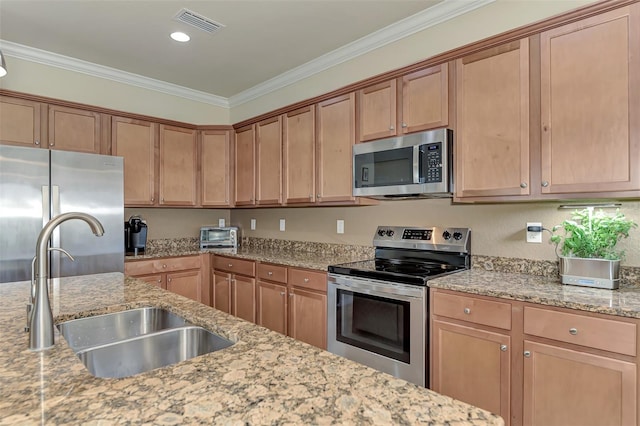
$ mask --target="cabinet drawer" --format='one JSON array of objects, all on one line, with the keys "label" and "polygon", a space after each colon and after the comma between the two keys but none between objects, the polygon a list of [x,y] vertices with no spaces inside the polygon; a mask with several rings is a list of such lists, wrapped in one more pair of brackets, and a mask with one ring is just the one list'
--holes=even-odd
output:
[{"label": "cabinet drawer", "polygon": [[316,272],[303,269],[293,268],[289,268],[289,284],[295,287],[305,288],[325,292],[326,294],[327,288],[327,282],[326,273],[320,272]]},{"label": "cabinet drawer", "polygon": [[157,273],[178,271],[182,270],[197,269],[201,268],[201,261],[199,256],[185,256],[187,257],[164,258],[149,260],[125,262],[125,274],[132,276],[147,275]]},{"label": "cabinet drawer", "polygon": [[283,266],[266,263],[257,263],[257,278],[283,283],[287,284],[287,268]]},{"label": "cabinet drawer", "polygon": [[433,314],[493,327],[509,330],[511,329],[511,304],[509,303],[487,300],[468,296],[439,293],[437,292],[433,294]]},{"label": "cabinet drawer", "polygon": [[245,260],[237,258],[215,255],[214,254],[213,266],[215,270],[220,270],[235,273],[253,277],[255,276],[255,262],[250,260]]},{"label": "cabinet drawer", "polygon": [[592,317],[576,314],[529,307],[524,308],[524,332],[527,334],[560,341],[632,356],[636,356],[636,339],[637,333],[636,324],[613,320]]}]

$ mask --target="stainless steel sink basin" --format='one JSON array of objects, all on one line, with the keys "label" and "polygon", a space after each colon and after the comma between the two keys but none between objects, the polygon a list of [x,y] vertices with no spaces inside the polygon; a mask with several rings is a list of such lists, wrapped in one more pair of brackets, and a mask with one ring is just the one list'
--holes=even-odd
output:
[{"label": "stainless steel sink basin", "polygon": [[119,312],[90,317],[67,321],[58,325],[59,330],[74,352],[87,348],[147,334],[158,331],[192,324],[183,318],[164,309],[153,307],[144,307]]},{"label": "stainless steel sink basin", "polygon": [[125,377],[177,363],[197,356],[223,349],[232,345],[232,342],[202,328],[193,326],[188,326],[165,330],[98,346],[78,351],[77,355],[93,376],[105,378],[116,378]]}]

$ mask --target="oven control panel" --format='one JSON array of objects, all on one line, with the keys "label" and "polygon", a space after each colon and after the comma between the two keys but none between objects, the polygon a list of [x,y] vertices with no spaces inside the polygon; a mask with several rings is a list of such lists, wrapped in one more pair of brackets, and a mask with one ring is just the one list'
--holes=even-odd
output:
[{"label": "oven control panel", "polygon": [[413,227],[391,226],[378,226],[373,242],[374,246],[379,247],[390,247],[414,249],[451,251],[468,253],[470,250],[470,238],[471,232],[469,228],[447,227]]}]

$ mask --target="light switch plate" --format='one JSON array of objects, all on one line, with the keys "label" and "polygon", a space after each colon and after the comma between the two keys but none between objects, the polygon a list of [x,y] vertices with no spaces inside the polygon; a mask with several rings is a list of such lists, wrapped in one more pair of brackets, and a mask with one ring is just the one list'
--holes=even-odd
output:
[{"label": "light switch plate", "polygon": [[280,219],[279,224],[279,230],[281,231],[285,231],[285,219]]},{"label": "light switch plate", "polygon": [[225,220],[226,219],[223,218],[219,219],[218,223],[219,227],[224,227],[225,225]]},{"label": "light switch plate", "polygon": [[256,219],[251,219],[250,222],[250,229],[252,230],[256,230]]},{"label": "light switch plate", "polygon": [[344,220],[337,220],[337,233],[340,234],[344,234]]}]

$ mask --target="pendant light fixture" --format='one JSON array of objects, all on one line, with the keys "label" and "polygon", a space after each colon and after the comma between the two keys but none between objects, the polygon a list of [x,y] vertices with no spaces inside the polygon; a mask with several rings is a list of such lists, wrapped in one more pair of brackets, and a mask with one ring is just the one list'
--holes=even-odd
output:
[{"label": "pendant light fixture", "polygon": [[2,53],[2,51],[0,51],[0,77],[2,77],[6,75],[7,73],[7,69],[4,56]]}]

